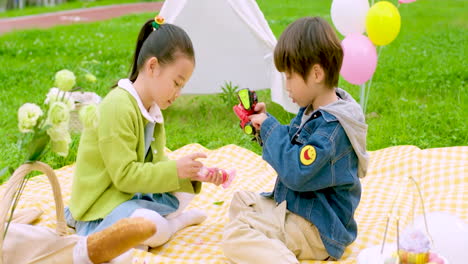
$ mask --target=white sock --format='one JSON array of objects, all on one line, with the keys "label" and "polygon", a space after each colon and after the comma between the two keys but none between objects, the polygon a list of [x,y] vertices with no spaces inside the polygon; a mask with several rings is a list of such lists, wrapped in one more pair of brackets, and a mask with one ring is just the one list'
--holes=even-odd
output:
[{"label": "white sock", "polygon": [[174,233],[186,227],[202,223],[207,217],[207,215],[202,211],[198,209],[192,209],[182,213],[179,215],[168,220],[170,226]]},{"label": "white sock", "polygon": [[85,237],[81,237],[76,244],[73,250],[73,263],[76,264],[93,264],[89,258],[88,254],[87,243],[87,236]]},{"label": "white sock", "polygon": [[159,214],[154,211],[147,209],[136,209],[130,217],[142,217],[151,221],[156,225],[156,233],[148,239],[141,244],[146,245],[152,247],[156,247],[161,245],[167,242],[173,234],[172,229],[171,229],[167,220]]},{"label": "white sock", "polygon": [[202,211],[197,209],[193,209],[182,213],[176,217],[169,220],[166,219],[159,214],[154,211],[146,209],[137,209],[130,217],[142,217],[146,219],[151,220],[156,226],[157,232],[151,237],[142,243],[143,245],[147,245],[151,247],[156,247],[161,245],[165,243],[172,237],[174,233],[188,226],[198,224],[202,222],[207,218],[206,214]]}]

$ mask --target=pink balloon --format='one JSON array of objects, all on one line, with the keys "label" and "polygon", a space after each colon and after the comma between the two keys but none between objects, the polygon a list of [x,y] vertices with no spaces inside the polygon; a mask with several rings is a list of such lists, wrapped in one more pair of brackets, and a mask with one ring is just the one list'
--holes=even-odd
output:
[{"label": "pink balloon", "polygon": [[415,0],[400,0],[398,1],[401,5],[401,3],[409,3],[417,1]]},{"label": "pink balloon", "polygon": [[377,54],[375,46],[372,43],[366,36],[356,33],[352,33],[345,37],[341,44],[343,49],[344,55],[342,67],[340,72],[345,80],[353,84],[359,85],[364,83],[370,79],[374,73],[377,65]]}]

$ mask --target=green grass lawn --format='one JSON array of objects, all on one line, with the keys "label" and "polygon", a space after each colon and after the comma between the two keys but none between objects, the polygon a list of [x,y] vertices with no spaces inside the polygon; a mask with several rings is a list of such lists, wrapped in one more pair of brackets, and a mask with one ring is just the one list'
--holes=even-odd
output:
[{"label": "green grass lawn", "polygon": [[[4,12],[0,12],[0,18],[6,18],[22,16],[34,15],[51,12],[63,11],[67,10],[85,8],[101,6],[108,5],[121,4],[143,2],[146,0],[72,0],[62,4],[54,6],[28,6],[23,9],[18,9],[8,10]],[[147,0],[148,3],[152,0]]]},{"label": "green grass lawn", "polygon": [[[401,6],[402,26],[400,34],[394,42],[383,48],[370,92],[367,113],[374,113],[369,115],[368,150],[374,150],[397,145],[415,145],[421,148],[428,148],[467,145],[468,141],[467,117],[468,107],[466,84],[467,74],[466,51],[468,20],[465,14],[465,0],[440,1],[436,0],[425,0]],[[79,79],[80,85],[103,96],[109,91],[109,87],[120,78],[127,76],[136,37],[142,22],[155,14],[148,13],[123,17],[102,22],[58,27],[46,30],[30,30],[10,33],[0,36],[1,79],[0,90],[0,142],[2,149],[0,156],[0,168],[9,165],[16,167],[21,161],[17,143],[19,136],[16,117],[17,110],[24,102],[42,103],[48,90],[53,84],[53,77],[56,71],[65,68],[72,70],[81,78],[84,69],[96,74],[98,81],[91,85]],[[212,149],[229,144],[236,144],[260,153],[260,147],[241,132],[231,106],[226,104],[218,95],[201,96],[182,96],[165,113],[168,148],[175,149],[187,144],[196,142]],[[259,0],[258,3],[276,36],[291,22],[300,17],[320,15],[331,22],[330,13],[331,0],[323,1],[295,0]],[[79,135],[74,135],[70,155],[65,159],[50,153],[43,159],[55,168],[73,163],[76,157]],[[282,122],[287,123],[294,116],[285,112],[270,100],[270,94],[268,90],[259,92],[260,99],[266,101],[268,110]],[[346,89],[359,101],[359,87],[340,79],[340,86]]]}]

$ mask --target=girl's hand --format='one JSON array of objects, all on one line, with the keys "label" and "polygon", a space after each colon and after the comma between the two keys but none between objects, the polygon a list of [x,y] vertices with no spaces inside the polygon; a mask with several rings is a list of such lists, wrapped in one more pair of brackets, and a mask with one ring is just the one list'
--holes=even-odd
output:
[{"label": "girl's hand", "polygon": [[249,116],[249,118],[256,130],[260,130],[262,124],[268,117],[265,113],[261,113],[259,114],[254,114]]},{"label": "girl's hand", "polygon": [[216,170],[210,171],[203,177],[199,175],[196,175],[198,176],[192,179],[192,180],[196,180],[196,181],[212,183],[218,186],[223,183],[223,176],[222,172],[218,169],[214,169]]},{"label": "girl's hand", "polygon": [[188,155],[176,160],[176,165],[177,169],[178,177],[183,179],[188,178],[192,179],[193,178],[197,177],[198,172],[199,172],[203,165],[202,163],[196,160],[196,159],[201,158],[207,158],[206,154],[202,153],[194,153],[189,155]]},{"label": "girl's hand", "polygon": [[255,112],[258,113],[265,113],[266,115],[266,104],[264,102],[260,102],[258,103],[257,103],[254,109]]}]

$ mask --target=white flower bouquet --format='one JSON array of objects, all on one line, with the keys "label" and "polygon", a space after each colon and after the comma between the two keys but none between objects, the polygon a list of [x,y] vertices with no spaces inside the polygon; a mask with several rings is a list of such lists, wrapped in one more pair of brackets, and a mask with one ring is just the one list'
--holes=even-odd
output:
[{"label": "white flower bouquet", "polygon": [[[50,150],[61,156],[67,156],[71,140],[70,131],[70,114],[75,108],[75,100],[73,91],[80,88],[74,88],[76,82],[76,78],[73,72],[65,69],[56,73],[55,78],[55,87],[49,91],[44,102],[45,110],[43,111],[38,105],[31,103],[26,103],[19,108],[18,113],[18,127],[23,136],[21,143],[22,147],[26,150],[26,162],[38,161],[45,152],[50,141]],[[97,126],[98,117],[96,104],[100,101],[96,99],[94,104],[88,104],[80,109],[80,116],[83,121],[82,123],[85,128],[90,127]]]},{"label": "white flower bouquet", "polygon": [[[81,88],[74,88],[76,83],[76,78],[74,73],[65,69],[56,73],[55,78],[55,87],[50,89],[44,102],[44,110],[39,106],[33,103],[26,103],[21,106],[18,111],[18,126],[19,130],[22,134],[20,140],[20,146],[25,152],[25,161],[13,173],[10,179],[6,184],[6,195],[13,200],[9,205],[11,208],[4,230],[0,227],[0,233],[4,238],[7,231],[20,197],[29,178],[28,175],[31,171],[37,170],[46,174],[56,190],[54,190],[54,194],[61,204],[60,188],[53,169],[48,165],[40,161],[41,157],[49,150],[56,153],[61,156],[67,156],[69,152],[69,145],[71,141],[70,130],[70,114],[76,107],[76,105],[80,105],[79,116],[84,129],[96,127],[98,123],[98,117],[97,104],[100,100],[100,97],[93,93],[85,93],[73,92]],[[63,207],[57,206],[57,217],[63,223]],[[93,75],[89,74],[85,77],[88,81],[93,82],[97,79]],[[0,224],[3,225],[2,219],[6,217],[5,210],[0,215]],[[0,171],[0,176],[10,170],[9,166]],[[92,100],[88,100],[90,94]]]}]

